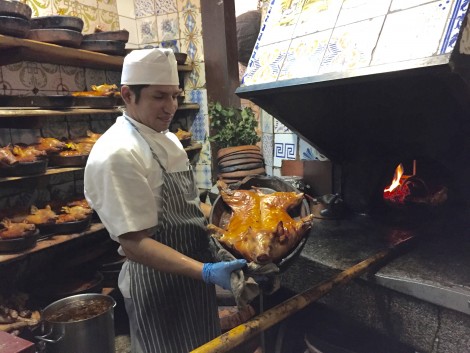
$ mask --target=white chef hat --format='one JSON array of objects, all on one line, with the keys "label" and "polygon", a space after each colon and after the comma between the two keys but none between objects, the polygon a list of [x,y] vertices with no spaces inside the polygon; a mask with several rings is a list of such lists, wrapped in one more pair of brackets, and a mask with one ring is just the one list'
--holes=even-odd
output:
[{"label": "white chef hat", "polygon": [[179,85],[179,81],[177,68],[177,64],[174,53],[171,49],[154,48],[150,49],[144,49],[134,50],[127,55],[124,59],[121,80],[121,84],[134,85],[148,84],[149,85]]}]

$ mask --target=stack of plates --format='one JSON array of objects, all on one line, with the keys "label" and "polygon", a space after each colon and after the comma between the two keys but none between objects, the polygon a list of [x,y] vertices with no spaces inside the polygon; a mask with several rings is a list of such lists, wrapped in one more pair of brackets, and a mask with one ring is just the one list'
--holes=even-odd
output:
[{"label": "stack of plates", "polygon": [[32,13],[32,9],[28,5],[18,1],[0,0],[0,34],[12,36],[22,38],[26,37],[30,28],[30,20]]},{"label": "stack of plates", "polygon": [[125,55],[125,45],[128,41],[129,37],[129,31],[125,30],[111,31],[106,31],[89,34],[85,35],[81,44],[80,48],[86,50],[98,52],[111,55]]},{"label": "stack of plates", "polygon": [[243,180],[245,177],[253,175],[265,175],[264,160],[262,153],[259,147],[254,145],[248,145],[244,146],[239,146],[220,149],[217,154],[218,178],[229,184]]},{"label": "stack of plates", "polygon": [[81,33],[84,23],[81,18],[73,16],[65,16],[55,15],[53,16],[47,16],[32,18],[31,21],[31,29],[29,32],[28,39],[65,46],[74,47],[79,47],[82,41],[83,37]]}]

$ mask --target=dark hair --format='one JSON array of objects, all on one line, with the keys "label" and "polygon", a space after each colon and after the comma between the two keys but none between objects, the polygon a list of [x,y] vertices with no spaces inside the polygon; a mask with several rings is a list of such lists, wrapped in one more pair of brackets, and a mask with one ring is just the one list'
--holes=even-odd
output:
[{"label": "dark hair", "polygon": [[135,98],[135,103],[138,103],[140,99],[141,91],[144,88],[150,86],[148,85],[129,85],[129,90],[135,95],[136,99]]}]

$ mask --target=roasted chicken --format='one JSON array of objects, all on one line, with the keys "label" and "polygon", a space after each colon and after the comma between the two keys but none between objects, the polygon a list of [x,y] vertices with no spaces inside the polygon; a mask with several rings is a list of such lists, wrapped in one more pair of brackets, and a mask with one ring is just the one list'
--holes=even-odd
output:
[{"label": "roasted chicken", "polygon": [[311,227],[313,218],[312,214],[296,220],[289,215],[288,211],[299,205],[303,199],[303,193],[289,192],[276,192],[269,194],[264,194],[260,189],[248,190],[230,190],[225,183],[220,180],[217,184],[223,200],[231,209],[232,213],[227,224],[223,229],[213,224],[208,225],[209,232],[225,247],[236,255],[240,255],[247,260],[262,264],[279,261],[284,257],[296,246]]}]

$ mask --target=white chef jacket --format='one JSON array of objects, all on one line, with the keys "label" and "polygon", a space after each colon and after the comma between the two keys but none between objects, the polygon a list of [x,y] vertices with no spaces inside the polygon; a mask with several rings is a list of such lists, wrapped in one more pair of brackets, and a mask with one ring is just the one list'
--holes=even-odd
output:
[{"label": "white chef jacket", "polygon": [[[128,116],[119,116],[116,121],[96,142],[92,149],[87,161],[84,178],[84,193],[89,204],[97,213],[113,240],[119,242],[119,236],[125,233],[147,229],[154,227],[158,224],[158,213],[161,209],[161,189],[163,184],[161,167],[153,157],[150,146],[158,157],[160,162],[168,172],[175,172],[189,170],[189,161],[186,153],[178,138],[168,130],[160,133],[132,119]],[[118,284],[124,297],[130,298],[129,289],[129,273],[125,262],[120,274]],[[132,126],[126,118],[132,121],[139,131]],[[120,246],[119,253],[124,255]]]}]

